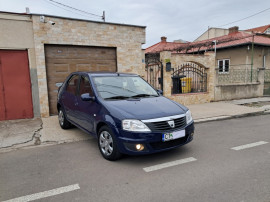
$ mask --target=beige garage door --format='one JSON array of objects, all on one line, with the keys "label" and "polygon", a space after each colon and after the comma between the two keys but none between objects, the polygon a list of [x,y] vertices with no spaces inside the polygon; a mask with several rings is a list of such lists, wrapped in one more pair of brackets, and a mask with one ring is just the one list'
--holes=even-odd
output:
[{"label": "beige garage door", "polygon": [[69,46],[55,45],[45,45],[46,66],[49,100],[50,114],[52,115],[57,114],[57,107],[56,109],[57,101],[57,93],[59,84],[63,82],[68,75],[72,72],[79,71],[93,71],[97,72],[102,71],[117,72],[116,55],[116,48],[96,47]]}]

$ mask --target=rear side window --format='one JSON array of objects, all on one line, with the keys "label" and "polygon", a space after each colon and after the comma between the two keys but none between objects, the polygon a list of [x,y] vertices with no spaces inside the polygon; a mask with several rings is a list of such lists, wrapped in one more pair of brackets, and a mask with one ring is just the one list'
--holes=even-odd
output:
[{"label": "rear side window", "polygon": [[89,95],[92,96],[93,96],[93,93],[91,85],[88,77],[86,76],[82,76],[81,78],[79,92],[80,95],[87,93],[91,94]]},{"label": "rear side window", "polygon": [[72,76],[70,80],[68,82],[67,86],[66,91],[74,95],[78,94],[77,93],[77,89],[79,78],[79,76],[77,75],[73,75],[75,76]]}]

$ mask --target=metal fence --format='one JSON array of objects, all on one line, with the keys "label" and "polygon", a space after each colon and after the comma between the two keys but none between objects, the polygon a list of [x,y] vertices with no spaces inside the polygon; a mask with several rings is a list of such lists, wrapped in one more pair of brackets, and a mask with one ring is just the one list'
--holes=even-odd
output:
[{"label": "metal fence", "polygon": [[147,74],[146,78],[149,84],[150,83],[155,89],[159,89],[163,90],[163,66],[161,61],[160,60],[160,55],[158,54],[147,54],[145,58],[145,65],[146,63],[145,69]]},{"label": "metal fence", "polygon": [[207,92],[207,74],[205,68],[194,63],[186,63],[181,65],[181,66],[176,68],[172,75],[172,81],[173,85],[172,90],[172,94],[192,93]]},{"label": "metal fence", "polygon": [[252,69],[252,71],[250,66],[235,66],[230,66],[229,72],[223,73],[218,73],[218,79],[217,77],[218,83],[219,84],[238,84],[242,83],[243,84],[250,83],[254,83],[258,82],[258,71],[256,68]]}]

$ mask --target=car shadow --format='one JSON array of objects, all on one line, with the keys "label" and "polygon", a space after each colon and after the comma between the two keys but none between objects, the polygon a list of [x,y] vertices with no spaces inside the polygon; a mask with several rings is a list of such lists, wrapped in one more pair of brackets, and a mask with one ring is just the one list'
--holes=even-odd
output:
[{"label": "car shadow", "polygon": [[190,154],[192,149],[190,146],[186,145],[184,146],[166,151],[161,152],[152,154],[142,155],[135,156],[123,155],[123,157],[117,161],[119,161],[119,163],[132,165],[135,166],[148,166],[177,160],[190,157],[189,153]]},{"label": "car shadow", "polygon": [[[129,155],[123,155],[119,160],[115,161],[109,161],[111,165],[116,165],[114,164],[121,165],[125,165],[137,167],[144,167],[151,166],[157,164],[164,163],[181,159],[191,157],[193,153],[192,144],[193,143],[189,143],[189,144],[173,149],[166,151],[161,152],[152,154],[140,155],[133,156]],[[97,145],[97,139],[93,137],[88,140],[87,141],[87,145],[89,145],[89,149],[91,150],[95,150],[95,152],[91,151],[88,152],[95,153],[96,155],[100,155],[100,159],[103,161],[109,162],[107,160],[103,159],[102,155],[97,153],[99,153],[98,143]]]}]

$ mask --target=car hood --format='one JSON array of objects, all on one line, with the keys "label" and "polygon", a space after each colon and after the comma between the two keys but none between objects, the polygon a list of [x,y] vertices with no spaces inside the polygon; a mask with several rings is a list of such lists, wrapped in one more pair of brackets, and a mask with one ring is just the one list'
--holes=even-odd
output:
[{"label": "car hood", "polygon": [[143,120],[157,118],[183,114],[187,111],[187,108],[164,97],[161,96],[159,97],[144,98],[136,99],[118,100],[104,101],[106,108],[110,111],[111,115],[120,119],[132,119]]}]

